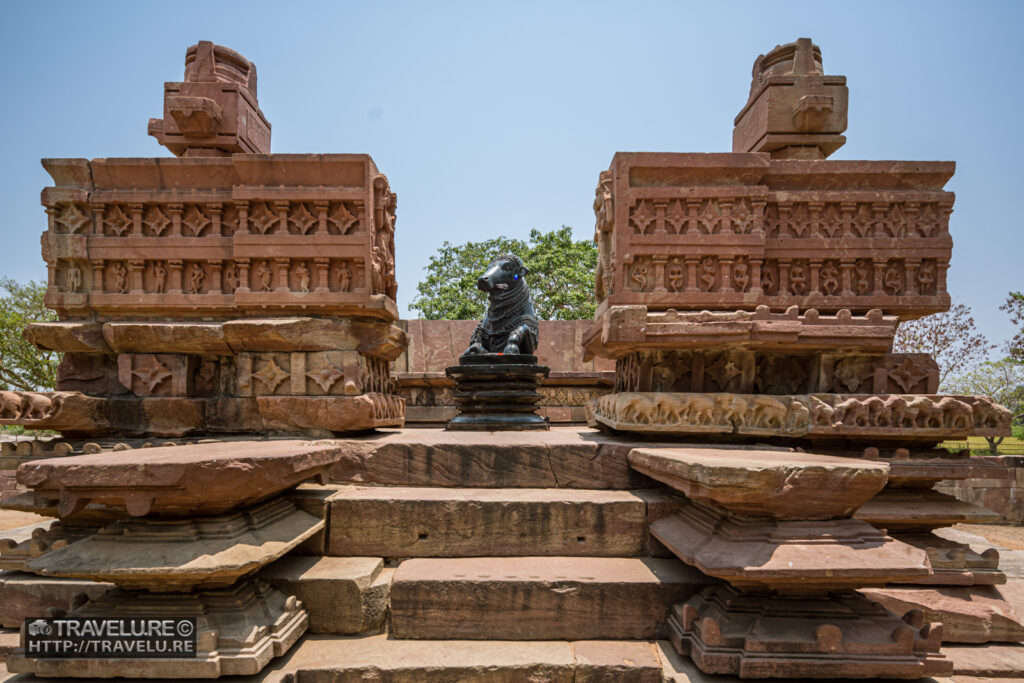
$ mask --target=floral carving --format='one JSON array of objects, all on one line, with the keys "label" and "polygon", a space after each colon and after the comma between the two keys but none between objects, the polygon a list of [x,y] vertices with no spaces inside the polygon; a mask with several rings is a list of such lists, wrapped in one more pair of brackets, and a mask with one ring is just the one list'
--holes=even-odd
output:
[{"label": "floral carving", "polygon": [[647,200],[642,200],[630,210],[630,222],[634,228],[634,232],[638,234],[648,234],[648,228],[654,220],[654,212],[650,204]]},{"label": "floral carving", "polygon": [[71,234],[84,233],[86,228],[90,222],[88,215],[82,211],[73,203],[64,204],[54,220]]},{"label": "floral carving", "polygon": [[182,223],[191,235],[197,237],[202,236],[203,233],[212,223],[211,219],[207,217],[199,206],[195,204],[191,204],[182,217]]},{"label": "floral carving", "polygon": [[107,229],[107,234],[115,235],[120,237],[131,231],[133,221],[131,217],[125,213],[120,205],[113,205],[107,209],[106,217],[103,222]]},{"label": "floral carving", "polygon": [[278,386],[286,379],[290,377],[289,373],[282,370],[277,364],[272,356],[261,369],[259,372],[255,372],[251,375],[265,385],[270,393],[275,392]]},{"label": "floral carving", "polygon": [[291,212],[288,217],[289,230],[292,234],[309,235],[317,225],[319,221],[317,217],[310,212],[305,203],[298,203],[293,207]]},{"label": "floral carving", "polygon": [[262,234],[268,234],[274,231],[274,227],[279,221],[278,216],[271,211],[265,202],[256,202],[249,213],[248,221],[251,228],[256,232]]},{"label": "floral carving", "polygon": [[149,235],[154,236],[163,236],[172,223],[172,221],[164,212],[159,205],[150,205],[144,215],[143,220],[144,232]]}]

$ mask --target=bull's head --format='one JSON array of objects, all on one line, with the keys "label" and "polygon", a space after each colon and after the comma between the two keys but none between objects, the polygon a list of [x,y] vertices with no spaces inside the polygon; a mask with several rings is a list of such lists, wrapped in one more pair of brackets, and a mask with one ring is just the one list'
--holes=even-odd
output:
[{"label": "bull's head", "polygon": [[519,283],[529,272],[518,256],[510,254],[502,254],[490,262],[486,270],[477,280],[477,287],[484,292],[491,293],[509,290]]}]

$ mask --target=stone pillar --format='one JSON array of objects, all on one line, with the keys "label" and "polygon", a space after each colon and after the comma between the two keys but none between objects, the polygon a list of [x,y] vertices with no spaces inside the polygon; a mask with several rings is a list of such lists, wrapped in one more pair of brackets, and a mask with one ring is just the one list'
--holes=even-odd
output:
[{"label": "stone pillar", "polygon": [[[329,202],[325,200],[319,200],[314,202],[314,207],[317,212],[318,218],[317,234],[327,234],[329,231],[327,218],[329,207]],[[318,289],[320,286],[318,283]]]},{"label": "stone pillar", "polygon": [[250,292],[249,281],[250,259],[246,258],[235,259],[235,264],[238,271],[238,286],[235,292],[236,294],[242,292],[246,293]]},{"label": "stone pillar", "polygon": [[171,236],[182,237],[182,221],[183,205],[180,203],[172,203],[167,205],[167,210],[170,215],[172,221],[171,230]]},{"label": "stone pillar", "polygon": [[210,293],[218,293],[223,291],[222,284],[223,261],[219,260],[214,260],[209,262],[211,273],[211,278]]},{"label": "stone pillar", "polygon": [[687,275],[684,290],[686,292],[695,292],[699,291],[697,284],[697,266],[699,262],[699,258],[695,257],[687,256],[685,260]]},{"label": "stone pillar", "polygon": [[330,291],[329,286],[329,276],[330,258],[316,258],[314,260],[316,271],[316,283],[314,291],[324,293]]},{"label": "stone pillar", "polygon": [[278,275],[278,283],[274,290],[277,292],[290,292],[289,278],[290,266],[290,258],[276,258],[275,263],[277,267]]},{"label": "stone pillar", "polygon": [[183,270],[184,265],[182,260],[167,260],[169,275],[169,286],[167,292],[169,294],[182,294]]},{"label": "stone pillar", "polygon": [[133,294],[139,294],[144,293],[144,286],[143,277],[145,265],[145,261],[141,260],[128,260],[129,280],[129,291]]},{"label": "stone pillar", "polygon": [[93,283],[92,290],[96,292],[101,292],[105,291],[104,284],[104,279],[105,261],[101,259],[91,260],[91,264],[93,272]]},{"label": "stone pillar", "polygon": [[215,202],[208,205],[208,209],[210,214],[212,223],[211,228],[211,235],[216,236],[223,236],[222,219],[223,207],[220,202]]},{"label": "stone pillar", "polygon": [[[668,255],[656,255],[652,257],[652,262],[654,266],[654,292],[666,292],[665,275],[666,266],[668,259]],[[662,207],[662,218],[664,215],[664,207]]]},{"label": "stone pillar", "polygon": [[129,209],[132,221],[131,235],[142,235],[143,233],[142,225],[143,211],[143,205],[140,203],[133,203],[129,205]]}]

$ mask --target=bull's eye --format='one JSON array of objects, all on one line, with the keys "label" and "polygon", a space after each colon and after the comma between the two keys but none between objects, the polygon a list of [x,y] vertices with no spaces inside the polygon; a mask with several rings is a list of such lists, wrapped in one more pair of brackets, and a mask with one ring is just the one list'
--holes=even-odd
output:
[{"label": "bull's eye", "polygon": [[504,270],[508,271],[512,270],[512,265],[510,262],[506,262],[501,266]]}]

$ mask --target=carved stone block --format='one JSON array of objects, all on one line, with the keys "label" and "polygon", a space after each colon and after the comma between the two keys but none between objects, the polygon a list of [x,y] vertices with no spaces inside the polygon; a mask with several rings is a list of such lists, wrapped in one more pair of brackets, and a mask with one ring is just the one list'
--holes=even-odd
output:
[{"label": "carved stone block", "polygon": [[285,595],[261,580],[239,582],[228,588],[202,590],[188,593],[153,593],[142,591],[113,590],[71,611],[68,615],[79,617],[191,617],[197,620],[197,653],[195,658],[129,659],[52,659],[34,658],[25,652],[23,642],[7,663],[8,670],[14,673],[31,673],[43,677],[78,678],[86,677],[179,678],[216,678],[223,675],[255,675],[274,658],[282,656],[306,631],[308,616],[301,602],[294,597]]},{"label": "carved stone block", "polygon": [[670,486],[695,502],[710,504],[744,516],[799,520],[846,518],[885,487],[889,467],[883,464],[815,454],[762,450],[732,450],[692,447],[666,448],[640,448],[630,450],[628,458],[631,468]]},{"label": "carved stone block", "polygon": [[162,592],[190,590],[194,587],[225,587],[281,557],[323,528],[325,522],[297,509],[288,501],[278,498],[243,511],[211,516],[186,519],[133,519],[116,522],[30,560],[22,568],[27,571],[46,576],[89,579],[114,583],[123,588]]},{"label": "carved stone block", "polygon": [[883,585],[892,580],[909,580],[931,576],[931,572],[925,552],[897,541],[867,523],[854,519],[808,521],[744,518],[692,502],[683,506],[677,514],[659,519],[651,524],[651,533],[680,559],[705,573],[740,587],[777,590],[797,593]]},{"label": "carved stone block", "polygon": [[78,511],[91,502],[124,508],[132,516],[157,515],[175,517],[222,513],[241,506],[257,503],[309,479],[326,476],[326,471],[343,455],[339,447],[302,441],[276,440],[265,441],[207,443],[172,447],[168,446],[135,451],[129,459],[118,453],[103,453],[39,460],[18,470],[18,482],[35,491],[37,498],[59,501],[59,512],[62,517]]},{"label": "carved stone block", "polygon": [[675,606],[669,621],[669,637],[677,652],[690,657],[704,673],[737,675],[743,678],[850,678],[947,676],[953,673],[953,663],[941,654],[942,624],[924,622],[921,612],[911,612],[901,619],[861,596],[849,592],[816,598],[775,596],[743,593],[727,585],[706,589],[685,603]]},{"label": "carved stone block", "polygon": [[193,393],[192,375],[196,365],[195,357],[178,354],[119,354],[118,359],[118,380],[136,396],[185,397]]},{"label": "carved stone block", "polygon": [[909,581],[907,583],[942,586],[961,586],[1000,585],[1006,583],[1006,576],[999,568],[999,551],[994,548],[989,548],[980,553],[975,552],[969,545],[952,541],[931,533],[900,532],[893,535],[898,540],[926,551],[933,573],[931,577]]}]

